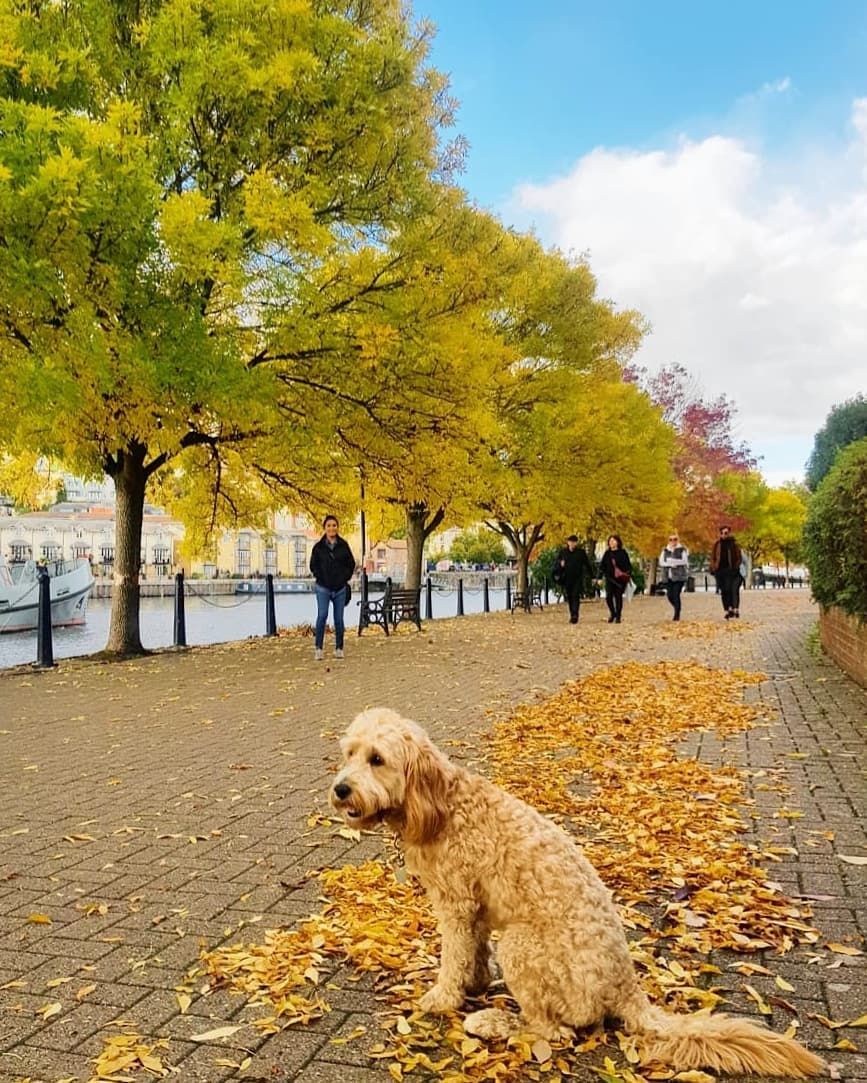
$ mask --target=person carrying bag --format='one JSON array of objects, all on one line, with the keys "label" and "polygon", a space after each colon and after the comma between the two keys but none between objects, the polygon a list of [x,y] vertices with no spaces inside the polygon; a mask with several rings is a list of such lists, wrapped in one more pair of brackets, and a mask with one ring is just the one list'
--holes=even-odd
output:
[{"label": "person carrying bag", "polygon": [[631,581],[631,562],[619,536],[612,534],[607,541],[607,548],[600,562],[599,572],[605,583],[606,601],[609,611],[608,623],[621,623],[624,594],[627,586]]}]

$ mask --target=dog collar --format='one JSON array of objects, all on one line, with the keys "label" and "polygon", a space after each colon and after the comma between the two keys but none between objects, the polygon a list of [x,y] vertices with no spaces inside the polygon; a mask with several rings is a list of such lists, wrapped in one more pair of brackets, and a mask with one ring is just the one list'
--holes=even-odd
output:
[{"label": "dog collar", "polygon": [[393,872],[397,883],[405,883],[408,877],[405,861],[405,856],[400,837],[396,831],[389,829],[385,834],[386,862]]}]

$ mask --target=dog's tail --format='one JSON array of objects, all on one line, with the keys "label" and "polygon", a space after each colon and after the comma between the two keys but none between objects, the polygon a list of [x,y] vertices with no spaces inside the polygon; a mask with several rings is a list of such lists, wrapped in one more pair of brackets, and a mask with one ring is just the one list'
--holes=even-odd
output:
[{"label": "dog's tail", "polygon": [[804,1078],[821,1074],[826,1066],[822,1059],[794,1040],[743,1018],[699,1013],[684,1015],[670,1013],[651,1005],[642,990],[635,988],[618,1010],[627,1031],[642,1037],[642,1060],[663,1062],[677,1069],[710,1068],[726,1073]]}]

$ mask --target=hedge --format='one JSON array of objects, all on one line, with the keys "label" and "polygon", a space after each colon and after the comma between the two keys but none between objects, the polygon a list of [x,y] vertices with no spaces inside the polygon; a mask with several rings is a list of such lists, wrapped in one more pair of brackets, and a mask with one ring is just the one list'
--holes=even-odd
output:
[{"label": "hedge", "polygon": [[819,485],[812,499],[804,531],[805,561],[810,569],[813,596],[824,607],[837,607],[863,621],[867,621],[867,437],[841,450],[829,472]]}]

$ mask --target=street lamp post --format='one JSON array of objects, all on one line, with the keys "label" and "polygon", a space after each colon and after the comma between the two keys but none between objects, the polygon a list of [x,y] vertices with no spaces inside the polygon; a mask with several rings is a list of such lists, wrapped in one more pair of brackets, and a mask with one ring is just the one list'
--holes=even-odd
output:
[{"label": "street lamp post", "polygon": [[366,566],[366,525],[364,505],[365,499],[365,492],[362,472],[360,486],[360,498],[361,502],[360,509],[361,556],[361,600],[365,603],[368,599],[368,584]]}]

